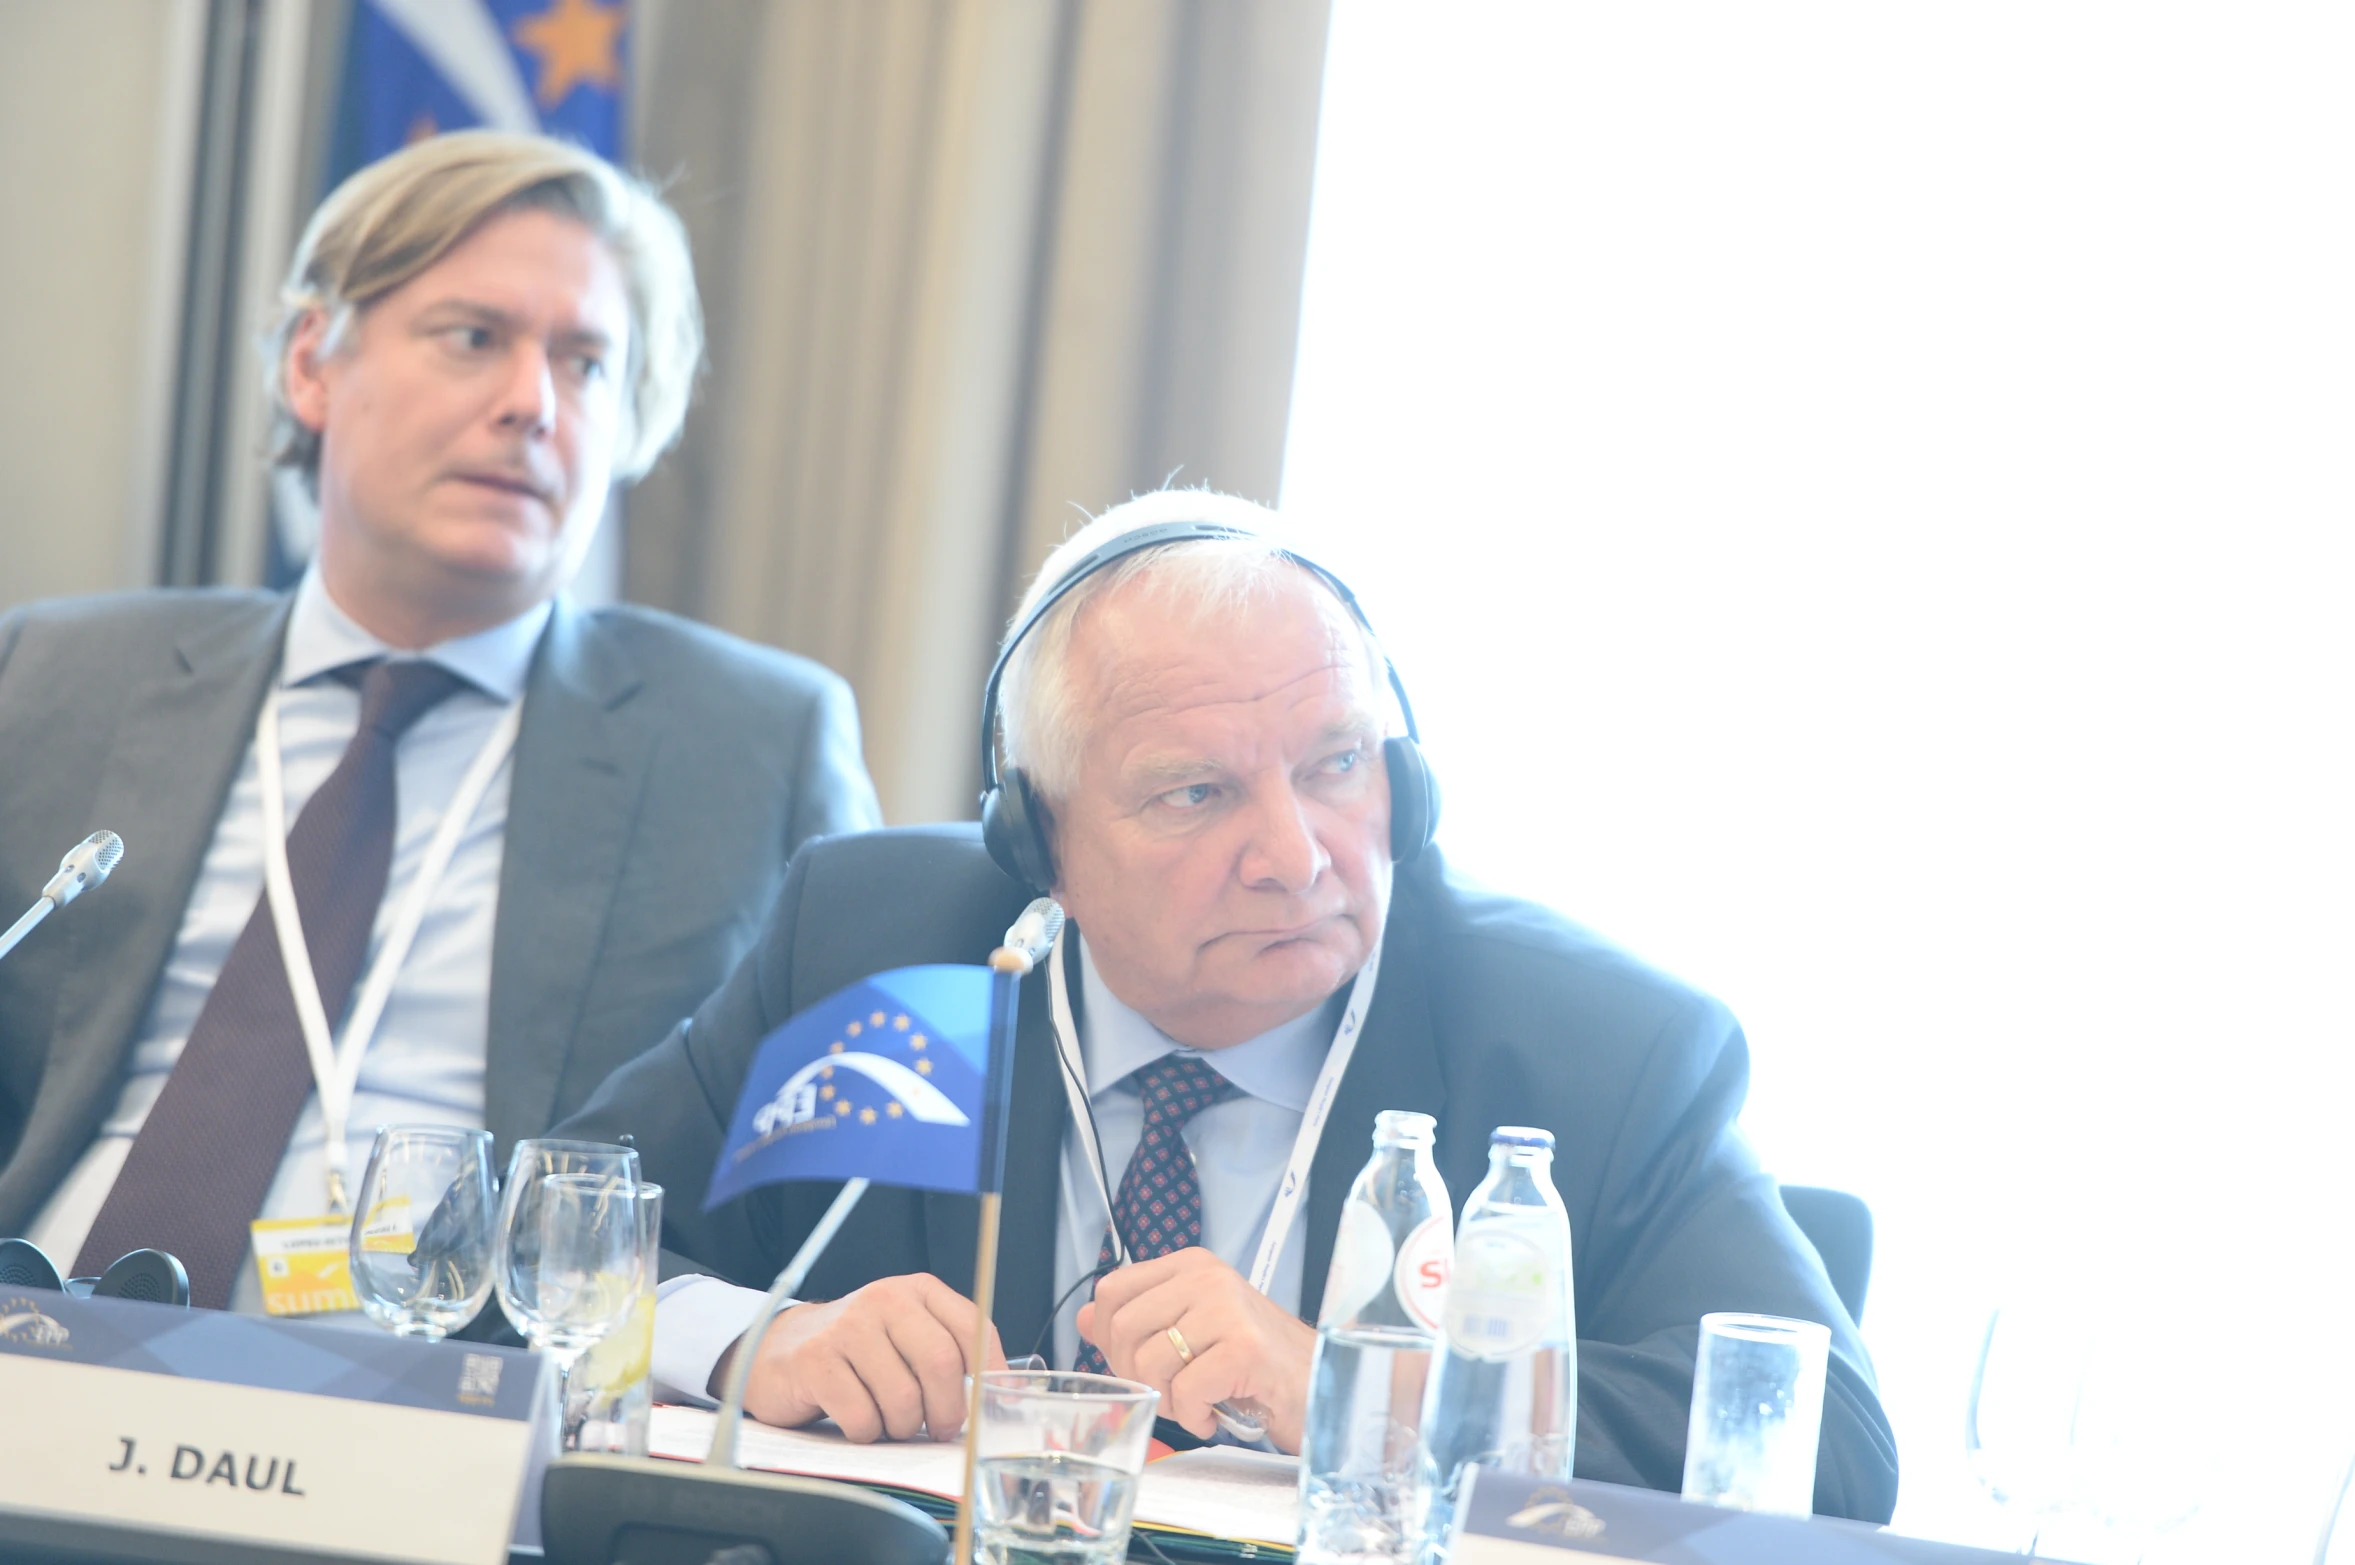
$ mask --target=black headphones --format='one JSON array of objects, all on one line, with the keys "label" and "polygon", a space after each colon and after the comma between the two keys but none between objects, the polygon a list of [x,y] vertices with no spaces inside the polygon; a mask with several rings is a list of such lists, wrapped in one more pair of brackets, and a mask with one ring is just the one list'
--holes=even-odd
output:
[{"label": "black headphones", "polygon": [[[984,791],[981,796],[982,838],[992,858],[1011,878],[1042,891],[1055,884],[1055,867],[1048,810],[1018,767],[1000,775],[995,746],[1000,685],[1010,658],[1040,620],[1083,581],[1129,555],[1176,543],[1205,540],[1266,541],[1243,529],[1211,522],[1174,522],[1145,526],[1119,536],[1077,561],[1008,636],[985,684],[980,739]],[[1393,862],[1409,863],[1434,837],[1440,805],[1438,782],[1421,750],[1414,714],[1398,672],[1385,653],[1384,669],[1408,729],[1405,737],[1386,739],[1383,746],[1391,799],[1390,833]],[[1373,627],[1349,587],[1330,571],[1297,553],[1279,549],[1274,552],[1324,581],[1370,635]]]}]

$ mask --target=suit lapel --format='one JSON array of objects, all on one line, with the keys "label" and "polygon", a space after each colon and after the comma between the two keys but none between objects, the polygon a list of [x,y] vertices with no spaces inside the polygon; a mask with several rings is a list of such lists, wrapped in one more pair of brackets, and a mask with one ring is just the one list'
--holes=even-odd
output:
[{"label": "suit lapel", "polygon": [[630,842],[651,747],[647,730],[652,716],[630,700],[642,683],[633,659],[589,617],[559,598],[534,660],[513,767],[494,934],[485,1119],[502,1146],[545,1129],[584,1008]]},{"label": "suit lapel", "polygon": [[1300,1317],[1310,1321],[1317,1319],[1341,1211],[1354,1178],[1370,1155],[1373,1118],[1384,1109],[1407,1108],[1439,1115],[1446,1099],[1424,962],[1427,949],[1420,927],[1420,909],[1404,874],[1396,883],[1384,940],[1384,961],[1377,979],[1375,998],[1319,1142],[1312,1166],[1303,1219],[1308,1225],[1302,1280]]},{"label": "suit lapel", "polygon": [[[1025,1351],[1047,1323],[1052,1305],[1060,1156],[1068,1111],[1056,1064],[1046,972],[1043,965],[1021,984],[1016,1034],[1016,1052],[1001,1204],[1001,1226],[993,1314],[1006,1352],[1016,1356]],[[928,1252],[933,1274],[970,1289],[977,1257],[977,1204],[971,1196],[932,1193],[925,1196]]]},{"label": "suit lapel", "polygon": [[76,907],[65,927],[70,943],[44,1092],[62,1091],[66,1106],[58,1117],[77,1147],[86,1142],[119,1080],[124,1055],[144,1015],[178,933],[230,789],[248,751],[262,695],[275,675],[291,597],[242,605],[163,651],[152,674],[121,695],[113,741],[93,794],[91,821],[125,838],[125,861],[103,893]]}]

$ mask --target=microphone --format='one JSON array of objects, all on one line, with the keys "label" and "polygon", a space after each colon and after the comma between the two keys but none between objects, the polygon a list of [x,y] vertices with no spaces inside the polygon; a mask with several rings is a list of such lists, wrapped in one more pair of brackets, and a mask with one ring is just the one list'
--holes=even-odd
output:
[{"label": "microphone", "polygon": [[1006,932],[1001,947],[990,959],[994,968],[1021,976],[1030,972],[1044,959],[1061,933],[1066,917],[1063,909],[1050,897],[1040,897],[1031,902]]},{"label": "microphone", "polygon": [[0,933],[0,957],[4,957],[49,914],[105,880],[119,864],[125,852],[123,840],[111,830],[96,831],[66,854],[56,874],[46,883],[33,905],[4,933]]},{"label": "microphone", "polygon": [[41,895],[60,909],[84,892],[102,883],[120,862],[125,852],[123,840],[111,830],[101,830],[93,833],[65,855],[56,874],[44,887]]}]

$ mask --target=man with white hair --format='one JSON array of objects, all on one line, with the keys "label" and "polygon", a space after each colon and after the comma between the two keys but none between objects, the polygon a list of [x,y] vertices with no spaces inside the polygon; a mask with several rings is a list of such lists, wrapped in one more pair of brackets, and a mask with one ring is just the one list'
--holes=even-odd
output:
[{"label": "man with white hair", "polygon": [[[1047,560],[1009,639],[1002,732],[1006,769],[985,830],[931,827],[814,844],[799,855],[755,952],[689,1022],[606,1084],[567,1132],[635,1137],[650,1176],[677,1190],[707,1185],[755,1049],[788,1016],[858,978],[908,964],[983,961],[1038,886],[1051,889],[1070,917],[1055,956],[1025,982],[1016,1041],[994,1327],[1002,1350],[1109,1369],[1157,1387],[1165,1416],[1207,1438],[1220,1400],[1261,1403],[1276,1447],[1299,1448],[1314,1330],[1343,1201],[1381,1109],[1433,1113],[1440,1170],[1459,1202],[1485,1171],[1488,1132],[1501,1123],[1549,1129],[1576,1247],[1581,1475],[1678,1488],[1699,1316],[1742,1309],[1824,1320],[1835,1334],[1815,1499],[1820,1511],[1885,1521],[1896,1497],[1895,1450],[1855,1328],[1734,1127],[1748,1073],[1743,1037],[1726,1010],[1537,907],[1472,890],[1427,845],[1431,800],[1371,633],[1337,581],[1273,543],[1266,511],[1214,495],[1165,492],[1107,512]],[[773,1424],[830,1418],[855,1440],[957,1432],[974,1329],[975,1199],[875,1186],[758,1347],[747,1406]],[[675,1203],[670,1239],[702,1268],[757,1285],[783,1265],[832,1199],[832,1187],[786,1183],[703,1212]],[[668,1282],[657,1326],[656,1376],[690,1392],[714,1388],[757,1295],[704,1276]],[[1313,1085],[1359,1006],[1364,1016],[1319,1135],[1308,1120]],[[1314,1145],[1306,1195],[1289,1226],[1276,1196],[1297,1135]],[[1112,1269],[1116,1226],[1135,1264]],[[1067,1026],[1079,1064],[1058,1063]]]},{"label": "man with white hair", "polygon": [[616,483],[640,477],[677,435],[702,350],[699,310],[683,228],[652,191],[584,150],[549,139],[472,131],[423,141],[353,175],[324,201],[292,259],[271,369],[278,460],[308,483],[320,506],[318,555],[294,592],[154,592],[31,605],[0,620],[0,903],[28,903],[56,852],[98,827],[120,831],[128,853],[105,890],[38,930],[0,968],[0,1235],[28,1233],[62,1270],[90,1274],[142,1246],[178,1256],[197,1304],[293,1314],[352,1307],[349,1292],[304,1275],[300,1255],[337,1252],[375,1125],[391,1121],[489,1128],[503,1145],[538,1133],[720,981],[743,953],[801,840],[877,823],[848,687],[818,666],[646,610],[582,610],[564,599]]}]

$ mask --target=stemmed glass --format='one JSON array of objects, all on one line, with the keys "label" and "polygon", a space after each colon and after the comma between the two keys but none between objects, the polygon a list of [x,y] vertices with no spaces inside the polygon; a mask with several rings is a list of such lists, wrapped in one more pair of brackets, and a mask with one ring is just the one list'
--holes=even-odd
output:
[{"label": "stemmed glass", "polygon": [[349,1240],[350,1273],[355,1296],[370,1319],[400,1335],[436,1340],[474,1318],[490,1292],[495,1211],[491,1136],[487,1131],[445,1126],[385,1126],[378,1130],[361,1186]]},{"label": "stemmed glass", "polygon": [[2180,1330],[2167,1311],[2041,1305],[2000,1309],[1990,1318],[1971,1392],[1965,1444],[1975,1474],[1998,1504],[2031,1520],[2025,1552],[2052,1545],[2057,1532],[2069,1558],[2134,1560],[2197,1513],[2214,1477],[2216,1453],[2185,1380]]},{"label": "stemmed glass", "polygon": [[1990,1316],[1973,1376],[1965,1430],[1966,1453],[1975,1476],[1991,1498],[2009,1514],[2027,1518],[2027,1539],[2016,1552],[2032,1554],[2051,1524],[2084,1504],[2073,1436],[2084,1384],[2085,1343],[2076,1325],[2044,1312],[2014,1307],[1997,1310]]},{"label": "stemmed glass", "polygon": [[638,1209],[634,1199],[638,1158],[633,1149],[598,1143],[533,1138],[516,1143],[502,1197],[492,1271],[500,1306],[520,1333],[555,1363],[564,1449],[575,1449],[580,1424],[572,1415],[571,1376],[580,1355],[627,1316],[637,1278]]}]

